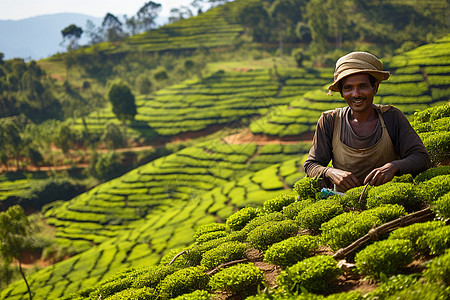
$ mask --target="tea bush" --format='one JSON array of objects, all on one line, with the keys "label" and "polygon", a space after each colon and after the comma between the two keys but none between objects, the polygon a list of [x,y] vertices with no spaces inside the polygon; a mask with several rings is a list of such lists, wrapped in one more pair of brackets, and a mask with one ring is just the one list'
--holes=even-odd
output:
[{"label": "tea bush", "polygon": [[414,211],[419,209],[422,205],[420,200],[415,195],[415,189],[413,183],[402,183],[388,182],[388,183],[372,188],[368,193],[367,204],[367,208],[372,208],[377,207],[384,204],[398,204],[404,206],[407,211]]},{"label": "tea bush", "polygon": [[283,208],[296,201],[296,197],[297,196],[284,194],[284,195],[277,196],[276,198],[269,200],[265,201],[263,205],[263,208],[265,212],[269,213],[277,211],[281,211],[284,209]]},{"label": "tea bush", "polygon": [[191,267],[179,270],[170,275],[169,275],[162,280],[159,286],[160,294],[161,299],[168,299],[172,298],[188,293],[194,292],[195,290],[204,289],[206,288],[209,280],[208,275],[206,275],[206,268],[202,266],[198,266],[194,267]]},{"label": "tea bush", "polygon": [[205,224],[200,226],[195,230],[194,237],[196,239],[201,236],[207,233],[219,231],[226,231],[226,224],[222,223],[208,223],[210,224]]},{"label": "tea bush", "polygon": [[314,178],[308,177],[304,177],[295,183],[293,189],[299,196],[301,200],[305,200],[310,198],[314,199],[316,198],[316,194],[320,192],[318,188],[316,187],[318,180]]},{"label": "tea bush", "polygon": [[450,226],[445,226],[431,231],[425,232],[423,236],[418,239],[417,243],[420,249],[429,249],[429,254],[434,255],[440,255],[444,253],[446,249],[450,248]]},{"label": "tea bush", "polygon": [[213,275],[209,281],[209,285],[213,291],[219,291],[232,292],[233,294],[237,294],[241,296],[252,294],[257,291],[258,286],[262,285],[264,280],[264,276],[263,271],[255,266],[251,263],[246,264],[238,264],[224,269]]},{"label": "tea bush", "polygon": [[443,219],[447,219],[450,218],[450,192],[444,195],[435,202],[435,206],[431,208],[437,215],[439,217]]},{"label": "tea bush", "polygon": [[387,276],[393,275],[399,273],[403,267],[406,267],[412,260],[414,255],[413,244],[408,240],[382,240],[368,246],[356,254],[355,258],[355,262],[357,269],[360,274],[372,276],[379,279],[383,274]]},{"label": "tea bush", "polygon": [[359,201],[361,195],[364,188],[364,186],[360,186],[348,190],[346,191],[344,196],[338,198],[343,206],[344,208],[351,209],[365,209],[366,207],[367,199],[369,191],[374,187],[370,186],[367,187],[360,204]]},{"label": "tea bush", "polygon": [[423,253],[427,249],[421,249],[418,244],[418,240],[425,234],[430,231],[432,231],[438,228],[445,226],[445,223],[440,221],[432,221],[428,222],[422,223],[417,223],[410,225],[406,227],[399,228],[389,234],[389,239],[405,239],[411,241],[412,244],[416,251]]},{"label": "tea bush", "polygon": [[434,300],[449,299],[450,295],[450,291],[448,288],[446,289],[436,284],[432,284],[424,283],[419,281],[411,285],[407,287],[409,288],[402,289],[396,292],[390,296],[383,299],[390,300],[406,299],[409,300],[423,300],[425,299],[430,300]]},{"label": "tea bush", "polygon": [[251,220],[241,231],[247,234],[254,229],[259,226],[273,221],[281,221],[286,219],[286,217],[280,212],[275,212],[267,214],[261,215]]},{"label": "tea bush", "polygon": [[250,231],[247,237],[247,240],[250,244],[253,247],[260,250],[265,250],[271,245],[293,236],[295,236],[298,232],[298,227],[293,220],[284,220],[282,221],[274,221],[263,224]]},{"label": "tea bush", "polygon": [[200,264],[210,269],[216,267],[223,263],[240,259],[243,259],[245,256],[245,252],[247,248],[246,244],[240,242],[232,241],[231,242],[227,242],[220,245],[204,253]]},{"label": "tea bush", "polygon": [[300,211],[295,220],[301,228],[309,229],[314,231],[318,231],[322,223],[323,223],[342,213],[343,213],[343,207],[338,200],[332,199],[324,199],[326,200],[321,200],[306,207]]},{"label": "tea bush", "polygon": [[226,225],[232,230],[241,230],[248,222],[256,217],[261,213],[259,209],[252,207],[246,207],[241,209],[237,212],[228,217],[226,221]]},{"label": "tea bush", "polygon": [[355,290],[357,291],[344,292],[340,293],[332,294],[323,298],[325,300],[362,300],[366,298],[360,293],[362,292]]},{"label": "tea bush", "polygon": [[445,253],[441,256],[435,257],[429,265],[427,270],[425,271],[424,275],[428,282],[434,282],[439,284],[443,286],[450,286],[450,250],[447,249]]},{"label": "tea bush", "polygon": [[198,237],[197,237],[196,241],[199,243],[202,243],[219,238],[225,237],[228,236],[228,233],[224,231],[214,231],[212,232],[206,233]]},{"label": "tea bush", "polygon": [[382,282],[376,289],[370,292],[366,295],[366,299],[385,299],[390,296],[401,290],[406,289],[416,283],[418,279],[418,275],[408,275],[400,274],[392,276],[387,280]]},{"label": "tea bush", "polygon": [[443,131],[441,132],[434,132],[431,134],[420,134],[421,139],[422,137],[423,142],[426,147],[429,154],[432,162],[435,163],[442,159],[447,158],[450,152],[450,132]]},{"label": "tea bush", "polygon": [[310,200],[299,200],[301,201],[296,201],[283,208],[282,213],[289,219],[295,219],[300,211],[314,202]]},{"label": "tea bush", "polygon": [[308,292],[317,293],[325,293],[329,288],[332,282],[338,278],[342,271],[339,268],[336,261],[330,256],[322,255],[307,258],[283,270],[277,278],[277,282],[282,289],[286,291],[297,292],[302,292],[302,288],[306,289]]},{"label": "tea bush", "polygon": [[379,220],[380,218],[381,223],[385,223],[396,219],[407,214],[403,206],[395,204],[386,204],[388,205],[383,205],[375,208],[363,211],[360,216],[362,218],[370,216],[376,216]]},{"label": "tea bush", "polygon": [[417,175],[414,179],[414,183],[419,183],[423,182],[440,175],[446,175],[450,174],[450,166],[440,166],[438,167],[434,167],[427,170]]},{"label": "tea bush", "polygon": [[173,299],[178,300],[210,300],[211,298],[211,296],[208,291],[204,290],[197,290],[191,293],[184,294]]},{"label": "tea bush", "polygon": [[201,244],[194,244],[187,248],[184,256],[189,265],[194,266],[200,264],[203,254],[210,250],[211,250],[226,242],[237,241],[243,242],[246,238],[245,234],[239,231],[237,232],[233,232],[227,236],[212,240],[206,242]]},{"label": "tea bush", "polygon": [[127,289],[119,292],[107,298],[109,300],[127,300],[131,299],[140,300],[151,300],[155,299],[158,295],[158,293],[155,289],[146,287],[136,289],[134,288]]},{"label": "tea bush", "polygon": [[433,203],[441,197],[450,191],[450,174],[445,175],[439,175],[432,178],[417,185],[416,190],[416,194],[420,197],[427,203]]},{"label": "tea bush", "polygon": [[269,247],[264,256],[264,261],[267,262],[285,267],[290,266],[312,255],[319,246],[319,237],[315,236],[307,235],[299,235],[294,237],[289,238],[282,241],[274,244]]},{"label": "tea bush", "polygon": [[368,233],[371,228],[375,225],[380,225],[381,223],[380,219],[373,215],[366,216],[352,212],[348,212],[337,216],[327,222],[323,223],[321,227],[323,240],[329,245],[331,249],[335,251],[349,245],[356,240]]}]

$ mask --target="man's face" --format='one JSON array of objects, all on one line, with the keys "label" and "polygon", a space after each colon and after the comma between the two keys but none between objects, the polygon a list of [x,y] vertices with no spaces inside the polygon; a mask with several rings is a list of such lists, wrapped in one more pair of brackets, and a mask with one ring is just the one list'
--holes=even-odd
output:
[{"label": "man's face", "polygon": [[373,99],[378,90],[378,82],[376,82],[374,86],[371,85],[369,74],[363,73],[357,73],[343,78],[341,81],[342,85],[341,95],[345,100],[350,107],[354,112],[364,112],[371,108],[373,103]]}]

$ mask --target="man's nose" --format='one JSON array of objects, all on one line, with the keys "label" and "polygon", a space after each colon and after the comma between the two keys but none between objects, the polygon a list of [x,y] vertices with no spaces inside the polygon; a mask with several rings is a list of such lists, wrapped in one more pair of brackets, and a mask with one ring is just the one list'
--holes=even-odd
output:
[{"label": "man's nose", "polygon": [[360,96],[360,91],[359,87],[357,87],[353,89],[352,92],[352,97],[357,98]]}]

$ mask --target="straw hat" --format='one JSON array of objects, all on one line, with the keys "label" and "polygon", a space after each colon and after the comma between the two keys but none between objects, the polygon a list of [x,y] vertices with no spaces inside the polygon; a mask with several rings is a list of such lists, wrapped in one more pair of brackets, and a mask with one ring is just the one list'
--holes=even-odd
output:
[{"label": "straw hat", "polygon": [[390,74],[388,71],[383,71],[383,66],[379,59],[375,56],[367,52],[352,52],[340,58],[336,63],[334,75],[334,80],[333,84],[328,87],[329,90],[339,92],[338,83],[341,79],[347,76],[357,73],[367,73],[373,76],[380,82],[389,78]]}]

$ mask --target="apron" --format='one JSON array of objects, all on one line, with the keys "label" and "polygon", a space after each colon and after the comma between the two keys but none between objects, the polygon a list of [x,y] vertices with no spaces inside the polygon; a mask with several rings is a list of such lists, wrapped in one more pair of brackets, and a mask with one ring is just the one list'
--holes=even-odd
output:
[{"label": "apron", "polygon": [[[366,176],[374,169],[382,166],[387,163],[399,159],[398,155],[396,152],[386,127],[380,111],[377,110],[382,130],[382,135],[379,141],[371,147],[362,149],[355,149],[348,146],[341,141],[341,126],[344,117],[344,109],[338,108],[335,112],[332,146],[333,159],[332,163],[333,167],[342,170],[352,172],[362,184]],[[341,191],[338,187],[334,186],[336,191]]]}]

